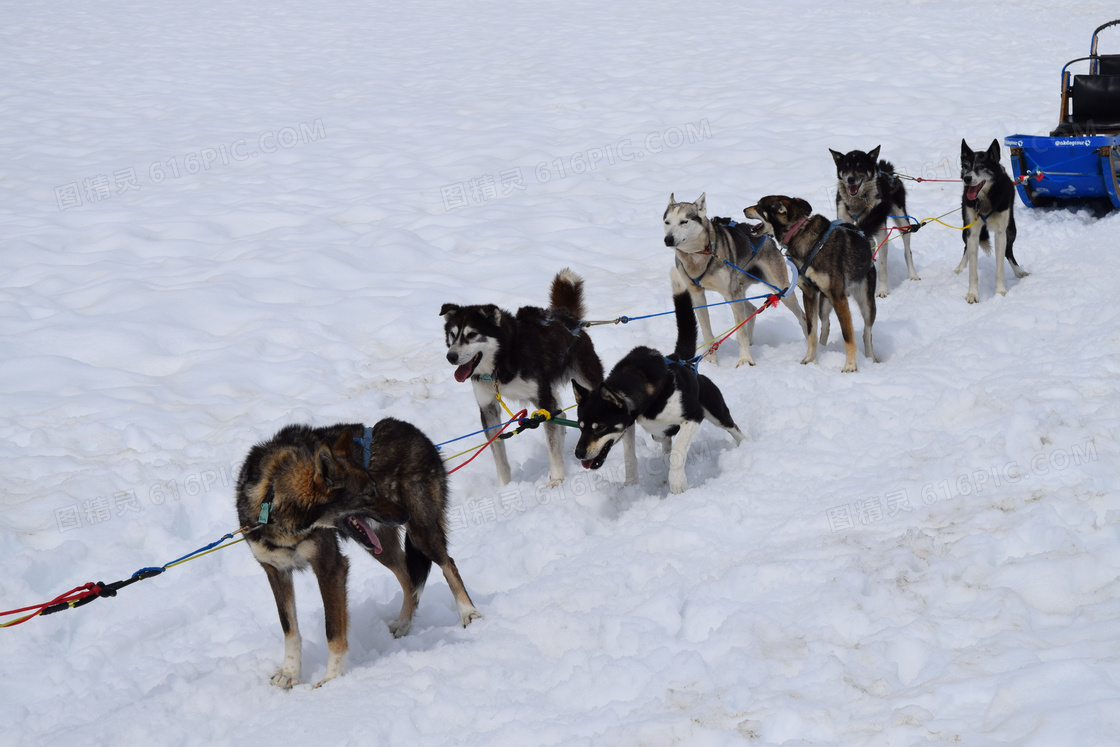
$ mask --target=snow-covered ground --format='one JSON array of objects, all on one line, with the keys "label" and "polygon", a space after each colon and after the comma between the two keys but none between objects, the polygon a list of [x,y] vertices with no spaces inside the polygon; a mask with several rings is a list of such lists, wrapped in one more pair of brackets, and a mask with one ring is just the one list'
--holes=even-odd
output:
[{"label": "snow-covered ground", "polygon": [[[1044,133],[1055,123],[1059,66],[1086,52],[1091,29],[1116,16],[1115,2],[899,2],[671,3],[245,2],[40,4],[7,8],[0,31],[0,466],[0,609],[41,602],[85,581],[113,581],[180,556],[236,528],[232,482],[248,448],[286,423],[406,418],[441,442],[477,428],[477,406],[444,359],[441,303],[543,304],[552,274],[568,265],[585,277],[592,319],[669,310],[669,265],[659,220],[670,193],[689,201],[706,191],[710,213],[735,217],[764,193],[797,194],[831,217],[832,149],[881,149],[904,174],[954,179],[962,137],[976,148],[1013,133]],[[966,305],[960,232],[930,225],[913,238],[919,282],[907,282],[900,250],[891,253],[892,295],[879,303],[875,363],[845,376],[838,326],[816,365],[800,366],[805,341],[786,309],[766,310],[756,324],[753,368],[734,369],[734,341],[705,372],[716,380],[749,439],[736,450],[723,432],[705,425],[687,467],[691,490],[671,497],[652,440],[640,435],[641,485],[622,487],[619,455],[593,475],[568,456],[569,480],[550,491],[544,435],[531,431],[509,441],[514,482],[499,490],[489,454],[452,476],[452,552],[483,618],[462,630],[446,583],[435,573],[408,638],[389,635],[402,595],[390,573],[352,548],[349,672],[315,691],[327,661],[321,602],[310,574],[298,581],[305,683],[286,693],[267,684],[282,655],[281,633],[266,578],[244,545],[209,555],[87,606],[0,631],[0,744],[55,744],[876,745],[1102,745],[1120,742],[1120,494],[1118,490],[1120,217],[1018,208],[1016,256],[1032,274],[995,296],[992,258],[981,256],[980,304]],[[608,367],[634,345],[670,346],[672,317],[593,329],[595,345]],[[909,184],[910,213],[922,218],[956,210],[957,184]],[[730,312],[714,310],[714,327],[730,328]]]}]

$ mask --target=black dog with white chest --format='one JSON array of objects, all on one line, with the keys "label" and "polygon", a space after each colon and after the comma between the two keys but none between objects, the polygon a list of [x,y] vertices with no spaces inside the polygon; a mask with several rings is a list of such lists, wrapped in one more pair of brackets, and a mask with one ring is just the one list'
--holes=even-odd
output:
[{"label": "black dog with white chest", "polygon": [[615,366],[601,385],[589,389],[573,381],[580,435],[574,454],[587,469],[599,469],[614,443],[623,440],[627,485],[637,481],[637,462],[634,440],[634,424],[639,424],[661,445],[665,453],[671,452],[669,478],[670,493],[679,494],[688,489],[684,466],[690,445],[702,421],[706,419],[730,433],[737,445],[745,438],[734,422],[721,393],[712,381],[695,370],[692,360],[697,340],[697,324],[686,282],[675,268],[672,276],[678,336],[673,355],[667,357],[657,350],[643,346],[636,347]]}]

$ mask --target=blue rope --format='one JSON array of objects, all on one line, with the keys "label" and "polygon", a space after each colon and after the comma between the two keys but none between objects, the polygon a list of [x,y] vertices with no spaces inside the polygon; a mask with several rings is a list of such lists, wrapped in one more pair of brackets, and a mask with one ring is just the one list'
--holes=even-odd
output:
[{"label": "blue rope", "polygon": [[517,422],[523,419],[517,418],[512,419],[491,427],[485,428],[466,434],[462,436],[445,441],[435,445],[438,451],[442,446],[462,440],[469,437],[484,433],[490,430],[503,427],[512,423]]},{"label": "blue rope", "polygon": [[171,566],[212,549],[220,545],[227,540],[233,538],[233,533],[227,533],[216,541],[208,545],[167,563],[160,567],[151,567],[143,568],[134,573],[132,578],[146,577],[164,572]]}]

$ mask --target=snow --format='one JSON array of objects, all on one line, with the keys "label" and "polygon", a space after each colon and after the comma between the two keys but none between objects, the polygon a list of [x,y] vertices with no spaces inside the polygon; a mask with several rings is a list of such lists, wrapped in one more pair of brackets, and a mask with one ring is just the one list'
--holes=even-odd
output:
[{"label": "snow", "polygon": [[[796,194],[830,217],[834,169],[827,149],[881,149],[902,173],[954,179],[962,136],[974,147],[1052,127],[1060,65],[1085,53],[1092,28],[1116,16],[1113,2],[789,2],[769,5],[609,3],[243,3],[39,5],[8,9],[0,36],[0,82],[6,126],[0,133],[0,323],[1,609],[41,602],[85,581],[113,581],[178,557],[236,528],[232,482],[249,447],[286,424],[408,418],[439,442],[477,429],[475,400],[444,359],[441,303],[543,304],[552,275],[567,265],[584,277],[592,319],[669,310],[669,266],[659,219],[671,193],[733,218],[765,193]],[[281,633],[265,575],[243,545],[208,555],[88,605],[3,630],[0,744],[410,744],[1104,745],[1120,741],[1120,502],[1117,489],[1120,347],[1114,292],[1120,214],[1017,209],[1016,257],[1031,274],[995,295],[993,259],[980,256],[980,304],[966,305],[959,232],[929,225],[912,239],[920,282],[907,281],[900,247],[891,253],[891,296],[879,302],[874,362],[845,375],[838,324],[817,365],[800,366],[805,342],[788,310],[766,310],[757,321],[752,368],[734,368],[734,340],[706,367],[748,438],[738,449],[720,429],[702,427],[688,464],[689,491],[669,496],[665,462],[643,434],[640,485],[622,486],[621,455],[591,475],[568,452],[566,483],[548,490],[545,441],[539,430],[509,440],[514,483],[499,489],[489,454],[452,476],[452,553],[483,619],[461,629],[446,582],[433,574],[408,637],[390,636],[402,595],[392,575],[351,547],[349,671],[315,691],[327,661],[321,601],[310,574],[298,580],[305,682],[287,693],[267,684],[282,657]],[[606,366],[640,343],[667,349],[674,336],[670,317],[592,330]],[[908,184],[910,213],[957,221],[958,185]],[[730,312],[713,309],[713,327],[730,327]]]}]

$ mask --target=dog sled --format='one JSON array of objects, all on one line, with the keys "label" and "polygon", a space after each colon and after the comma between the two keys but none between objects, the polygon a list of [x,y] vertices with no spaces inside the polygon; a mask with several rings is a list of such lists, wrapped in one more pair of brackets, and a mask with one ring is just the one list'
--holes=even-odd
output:
[{"label": "dog sled", "polygon": [[[1061,108],[1058,126],[1047,136],[1010,135],[1003,142],[1010,149],[1018,193],[1023,203],[1030,207],[1060,204],[1064,201],[1091,198],[1108,198],[1113,208],[1120,209],[1120,54],[1098,54],[1098,34],[1112,26],[1120,30],[1120,18],[1100,26],[1093,32],[1089,55],[1066,62],[1061,72]],[[1070,65],[1088,62],[1088,73],[1072,75]]]}]

